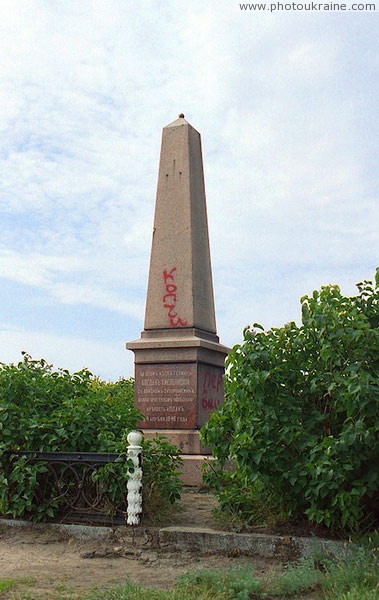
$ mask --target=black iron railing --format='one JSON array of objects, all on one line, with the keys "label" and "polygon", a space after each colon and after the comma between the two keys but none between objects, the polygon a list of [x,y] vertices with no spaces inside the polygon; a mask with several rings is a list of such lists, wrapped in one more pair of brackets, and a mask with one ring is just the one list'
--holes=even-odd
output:
[{"label": "black iron railing", "polygon": [[55,521],[70,523],[84,522],[88,523],[121,524],[125,523],[127,511],[127,488],[121,478],[114,477],[112,483],[112,494],[102,478],[97,477],[98,469],[110,463],[128,460],[127,454],[99,453],[43,452],[17,451],[8,453],[10,471],[12,467],[12,462],[24,457],[29,463],[33,464],[42,462],[46,470],[38,476],[34,502],[41,505],[52,499],[60,507],[54,516]]}]

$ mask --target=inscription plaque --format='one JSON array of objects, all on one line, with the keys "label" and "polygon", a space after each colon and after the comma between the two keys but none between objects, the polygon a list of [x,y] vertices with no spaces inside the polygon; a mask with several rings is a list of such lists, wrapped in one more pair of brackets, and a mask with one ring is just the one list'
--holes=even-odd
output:
[{"label": "inscription plaque", "polygon": [[144,420],[139,423],[140,428],[155,429],[194,429],[197,425],[197,365],[193,363],[175,363],[171,364],[135,364],[135,403],[137,407],[144,415]]}]

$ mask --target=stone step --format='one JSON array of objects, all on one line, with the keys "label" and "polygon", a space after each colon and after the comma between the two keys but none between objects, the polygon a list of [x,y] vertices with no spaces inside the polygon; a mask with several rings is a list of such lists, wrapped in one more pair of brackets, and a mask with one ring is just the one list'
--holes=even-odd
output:
[{"label": "stone step", "polygon": [[146,429],[142,432],[146,440],[151,440],[160,435],[166,437],[169,442],[178,447],[182,454],[187,455],[207,455],[211,454],[210,450],[204,447],[201,443],[200,438],[200,434],[198,430],[160,429]]}]

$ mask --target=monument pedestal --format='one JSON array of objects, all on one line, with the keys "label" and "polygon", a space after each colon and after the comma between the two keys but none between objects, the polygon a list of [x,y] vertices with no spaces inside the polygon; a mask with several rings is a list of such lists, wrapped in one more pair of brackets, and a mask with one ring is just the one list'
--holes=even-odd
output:
[{"label": "monument pedestal", "polygon": [[224,394],[223,383],[224,361],[229,349],[219,344],[217,335],[191,328],[187,329],[152,331],[142,331],[141,339],[127,343],[127,348],[135,352],[135,404],[146,417],[140,425],[142,429],[161,429],[194,430],[200,428],[207,422],[210,412],[215,409],[222,403]]},{"label": "monument pedestal", "polygon": [[224,362],[228,349],[219,343],[217,335],[191,328],[154,331],[142,331],[141,339],[127,343],[127,348],[135,352],[135,405],[144,414],[144,419],[139,425],[148,440],[158,435],[163,435],[180,449],[184,462],[182,480],[187,485],[201,485],[201,467],[205,456],[210,454],[209,450],[203,447],[200,441],[199,429],[207,422],[210,414],[223,402],[224,392],[223,382]]}]

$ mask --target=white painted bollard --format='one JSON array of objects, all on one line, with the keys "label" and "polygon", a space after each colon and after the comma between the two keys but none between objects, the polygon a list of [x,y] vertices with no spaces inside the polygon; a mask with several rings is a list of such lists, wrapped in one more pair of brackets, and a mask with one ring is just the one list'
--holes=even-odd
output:
[{"label": "white painted bollard", "polygon": [[141,445],[143,437],[139,431],[133,431],[128,434],[127,438],[129,445],[127,448],[127,452],[128,458],[132,460],[134,467],[133,472],[129,471],[129,479],[127,485],[127,525],[138,525],[140,521],[140,514],[142,511],[142,480],[141,455],[142,447]]}]

